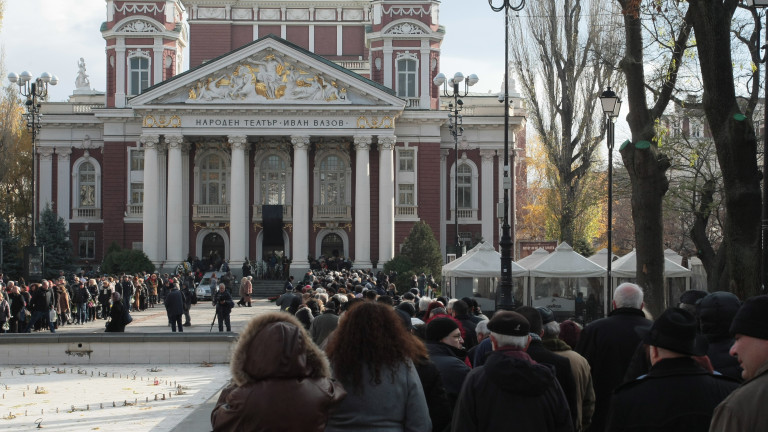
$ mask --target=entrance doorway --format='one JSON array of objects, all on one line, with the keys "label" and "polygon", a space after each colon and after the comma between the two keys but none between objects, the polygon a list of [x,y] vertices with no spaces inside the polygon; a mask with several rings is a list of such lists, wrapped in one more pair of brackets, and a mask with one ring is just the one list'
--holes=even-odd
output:
[{"label": "entrance doorway", "polygon": [[225,256],[225,242],[222,236],[218,233],[212,232],[205,236],[202,243],[202,254],[201,259],[206,261],[216,269],[219,268]]},{"label": "entrance doorway", "polygon": [[343,257],[344,245],[343,239],[338,234],[332,233],[328,233],[322,240],[320,254],[327,258],[336,258]]}]

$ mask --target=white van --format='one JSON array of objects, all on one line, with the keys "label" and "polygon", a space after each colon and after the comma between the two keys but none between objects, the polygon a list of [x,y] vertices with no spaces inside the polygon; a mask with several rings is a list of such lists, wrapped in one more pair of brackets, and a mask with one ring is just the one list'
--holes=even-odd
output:
[{"label": "white van", "polygon": [[211,277],[215,274],[217,277],[217,284],[219,280],[220,281],[219,277],[225,273],[219,272],[208,272],[203,275],[203,277],[196,287],[195,292],[198,300],[212,300],[212,295],[217,288],[212,286],[211,285]]}]

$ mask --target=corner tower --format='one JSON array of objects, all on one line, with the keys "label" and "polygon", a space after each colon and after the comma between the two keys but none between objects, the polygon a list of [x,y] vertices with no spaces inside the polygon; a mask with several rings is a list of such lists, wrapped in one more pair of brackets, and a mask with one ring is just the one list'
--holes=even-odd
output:
[{"label": "corner tower", "polygon": [[432,84],[432,80],[439,71],[440,49],[445,29],[439,25],[439,1],[378,0],[371,3],[371,27],[366,37],[369,53],[372,79],[396,91],[397,96],[408,101],[406,107],[418,109],[437,109],[439,102],[439,89]]},{"label": "corner tower", "polygon": [[179,0],[151,1],[133,1],[107,0],[107,20],[102,24],[101,31],[106,43],[107,69],[107,80],[106,101],[107,107],[122,108],[126,106],[126,100],[141,93],[145,89],[174,76],[182,71],[183,63],[183,51],[188,42],[188,33],[184,19],[184,8]]}]

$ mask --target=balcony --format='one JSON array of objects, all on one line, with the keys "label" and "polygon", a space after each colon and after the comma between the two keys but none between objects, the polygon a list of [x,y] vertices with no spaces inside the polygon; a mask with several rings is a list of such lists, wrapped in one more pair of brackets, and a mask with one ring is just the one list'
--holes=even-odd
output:
[{"label": "balcony", "polygon": [[351,206],[343,205],[315,205],[313,209],[313,221],[327,220],[340,221],[345,221],[352,222],[351,211]]},{"label": "balcony", "polygon": [[129,204],[126,206],[126,210],[125,217],[134,218],[139,218],[143,216],[143,204]]},{"label": "balcony", "polygon": [[96,220],[101,219],[101,208],[73,208],[73,219],[83,219]]},{"label": "balcony", "polygon": [[406,104],[405,108],[408,109],[417,109],[421,107],[420,104],[420,98],[406,98]]},{"label": "balcony", "polygon": [[[262,215],[262,205],[253,205],[253,213],[252,222],[261,222],[263,218]],[[292,205],[283,205],[283,222],[292,222]]]},{"label": "balcony", "polygon": [[229,221],[229,204],[212,205],[200,204],[195,204],[193,207],[193,221],[199,222],[214,221]]},{"label": "balcony", "polygon": [[[460,208],[458,211],[458,217],[460,221],[464,220],[465,221],[477,221],[478,209]],[[454,216],[453,211],[452,212],[452,216]],[[451,219],[454,220],[456,219]]]},{"label": "balcony", "polygon": [[395,208],[395,218],[402,220],[418,220],[418,207],[411,205],[397,205]]}]

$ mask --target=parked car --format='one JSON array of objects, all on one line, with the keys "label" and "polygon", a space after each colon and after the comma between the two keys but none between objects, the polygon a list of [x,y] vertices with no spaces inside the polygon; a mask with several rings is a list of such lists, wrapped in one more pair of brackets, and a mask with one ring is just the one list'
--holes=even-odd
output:
[{"label": "parked car", "polygon": [[217,281],[218,279],[218,275],[222,273],[219,272],[208,272],[203,275],[201,280],[196,287],[195,290],[196,295],[199,300],[212,300],[212,293],[215,293],[216,287],[211,286],[211,278],[214,274],[217,275]]}]

